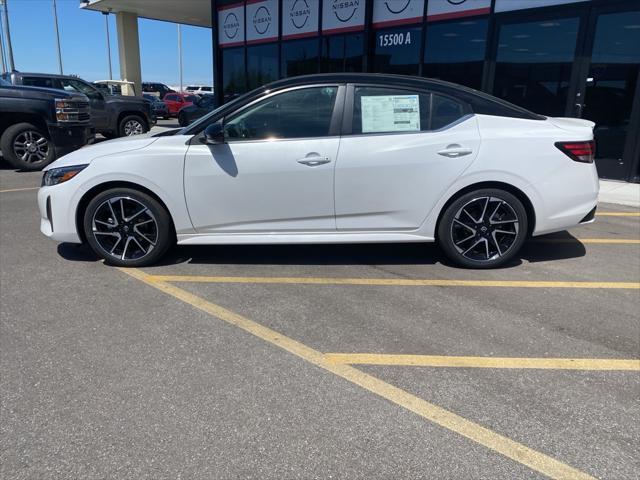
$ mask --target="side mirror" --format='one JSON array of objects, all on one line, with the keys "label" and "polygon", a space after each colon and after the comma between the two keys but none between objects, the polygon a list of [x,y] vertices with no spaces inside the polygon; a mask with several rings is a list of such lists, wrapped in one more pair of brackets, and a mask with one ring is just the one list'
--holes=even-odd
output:
[{"label": "side mirror", "polygon": [[208,126],[204,131],[204,137],[201,138],[201,142],[205,144],[211,145],[222,144],[226,143],[225,138],[224,132],[224,128],[222,122],[217,122]]}]

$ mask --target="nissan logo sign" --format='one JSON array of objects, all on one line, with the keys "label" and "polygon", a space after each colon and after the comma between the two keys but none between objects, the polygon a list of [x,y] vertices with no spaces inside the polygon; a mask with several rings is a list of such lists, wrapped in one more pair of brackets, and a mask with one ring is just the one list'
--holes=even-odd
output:
[{"label": "nissan logo sign", "polygon": [[240,24],[238,18],[235,13],[231,12],[225,18],[223,24],[223,29],[224,33],[227,38],[231,39],[235,38],[238,34]]},{"label": "nissan logo sign", "polygon": [[307,23],[311,14],[311,10],[306,0],[296,0],[292,6],[290,11],[289,16],[293,25],[297,29],[302,29]]},{"label": "nissan logo sign", "polygon": [[[405,10],[407,9],[411,2],[411,0],[406,0],[406,3],[399,9],[392,9],[390,5],[392,2],[388,0],[386,1],[385,2],[385,6],[389,12],[396,15],[401,13]],[[397,5],[401,2],[396,2],[393,4]]]},{"label": "nissan logo sign", "polygon": [[253,25],[256,32],[261,35],[265,34],[268,30],[272,20],[271,15],[268,9],[264,6],[260,6],[256,11],[253,18]]},{"label": "nissan logo sign", "polygon": [[458,5],[462,4],[467,0],[447,0],[447,2],[453,5]]},{"label": "nissan logo sign", "polygon": [[333,0],[332,9],[333,13],[339,21],[344,23],[349,21],[354,16],[360,5],[360,0]]}]

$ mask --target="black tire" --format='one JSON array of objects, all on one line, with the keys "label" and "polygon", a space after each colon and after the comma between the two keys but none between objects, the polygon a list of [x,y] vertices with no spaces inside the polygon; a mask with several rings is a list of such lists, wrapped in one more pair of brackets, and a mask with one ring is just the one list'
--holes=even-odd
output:
[{"label": "black tire", "polygon": [[[120,120],[118,127],[118,134],[120,137],[129,136],[146,133],[149,129],[147,123],[142,116],[136,115],[127,115]],[[133,131],[138,133],[130,133]]]},{"label": "black tire", "polygon": [[[143,267],[157,262],[174,242],[175,236],[170,216],[164,207],[155,199],[147,194],[131,188],[114,188],[98,194],[89,203],[84,213],[83,226],[87,241],[96,254],[112,265],[126,267]],[[147,210],[141,211],[144,206]],[[111,220],[115,217],[115,222]]]},{"label": "black tire", "polygon": [[521,201],[511,193],[498,189],[488,188],[469,192],[459,197],[447,207],[440,220],[437,233],[438,244],[448,258],[457,265],[467,268],[483,269],[500,267],[511,261],[521,248],[528,234],[528,221],[526,211]]},{"label": "black tire", "polygon": [[40,170],[55,160],[56,156],[54,145],[47,133],[40,128],[30,123],[18,123],[7,128],[0,139],[0,150],[2,150],[3,157],[16,169],[32,171]]},{"label": "black tire", "polygon": [[178,115],[178,122],[180,126],[184,127],[188,125],[188,121],[185,114],[182,112],[181,111]]}]

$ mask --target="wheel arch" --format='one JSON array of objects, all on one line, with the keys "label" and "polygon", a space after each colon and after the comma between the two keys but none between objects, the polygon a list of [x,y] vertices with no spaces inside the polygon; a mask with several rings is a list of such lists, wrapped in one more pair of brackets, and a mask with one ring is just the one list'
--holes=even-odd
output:
[{"label": "wheel arch", "polygon": [[75,224],[78,235],[83,243],[87,241],[83,226],[85,213],[88,205],[95,196],[107,190],[115,188],[128,188],[139,191],[148,195],[155,199],[166,211],[169,217],[172,234],[176,236],[176,231],[172,214],[166,203],[154,192],[148,188],[134,182],[122,181],[109,181],[97,185],[85,192],[81,198],[76,209],[75,218]]},{"label": "wheel arch", "polygon": [[520,189],[508,183],[497,181],[482,181],[466,186],[453,194],[445,203],[440,210],[437,219],[434,231],[436,239],[441,219],[447,208],[456,200],[463,195],[472,191],[487,188],[494,188],[503,190],[512,194],[521,201],[525,209],[528,224],[527,235],[529,237],[535,229],[536,219],[535,210],[531,201],[527,195]]}]

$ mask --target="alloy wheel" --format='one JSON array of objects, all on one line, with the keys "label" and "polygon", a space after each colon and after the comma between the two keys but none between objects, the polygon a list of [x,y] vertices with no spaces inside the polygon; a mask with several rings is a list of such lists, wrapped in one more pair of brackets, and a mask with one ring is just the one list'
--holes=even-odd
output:
[{"label": "alloy wheel", "polygon": [[456,213],[451,226],[451,238],[456,249],[462,256],[470,260],[484,262],[494,260],[506,254],[517,240],[519,231],[519,220],[514,208],[502,199],[490,196],[483,196],[471,200],[461,207]]},{"label": "alloy wheel", "polygon": [[47,139],[37,131],[28,130],[19,134],[14,140],[13,147],[15,155],[23,161],[27,163],[37,163],[45,161],[49,153],[49,145]]},{"label": "alloy wheel", "polygon": [[117,196],[108,199],[101,203],[94,212],[92,219],[92,233],[96,242],[107,255],[120,260],[138,260],[148,255],[155,247],[158,241],[158,224],[155,217],[149,208],[139,201],[129,197]]},{"label": "alloy wheel", "polygon": [[144,128],[140,121],[134,120],[133,119],[127,121],[124,126],[124,132],[126,136],[138,135],[144,133]]}]

